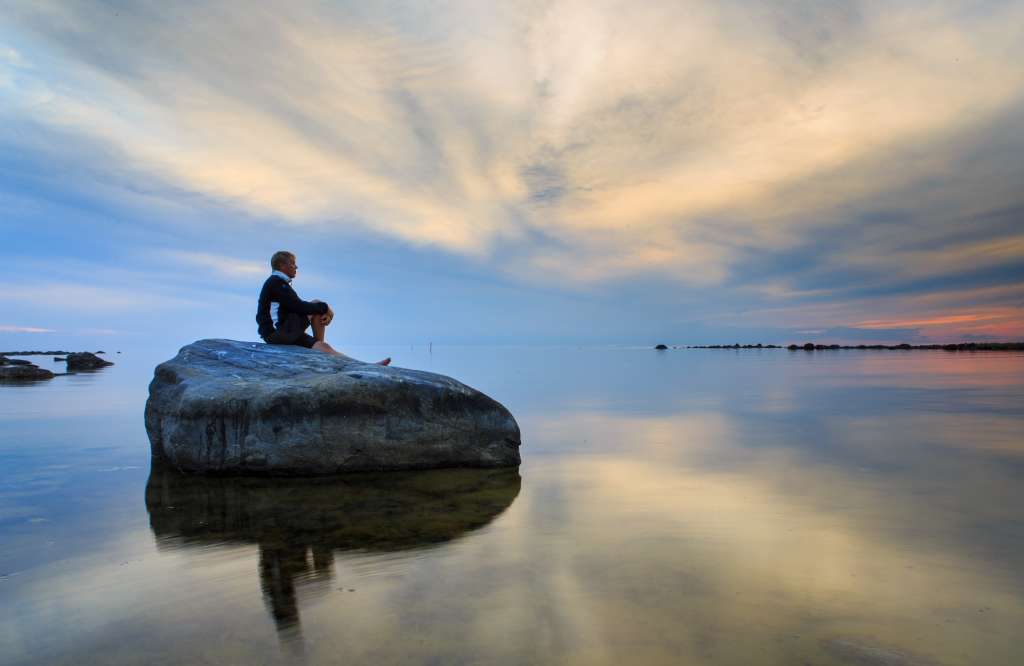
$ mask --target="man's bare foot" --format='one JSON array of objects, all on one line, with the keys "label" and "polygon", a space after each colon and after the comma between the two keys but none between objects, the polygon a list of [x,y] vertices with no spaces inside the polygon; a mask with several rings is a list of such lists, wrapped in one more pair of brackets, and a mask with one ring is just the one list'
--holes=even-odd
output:
[{"label": "man's bare foot", "polygon": [[391,362],[391,358],[389,357],[383,360],[376,363],[376,364],[384,366],[388,366]]}]

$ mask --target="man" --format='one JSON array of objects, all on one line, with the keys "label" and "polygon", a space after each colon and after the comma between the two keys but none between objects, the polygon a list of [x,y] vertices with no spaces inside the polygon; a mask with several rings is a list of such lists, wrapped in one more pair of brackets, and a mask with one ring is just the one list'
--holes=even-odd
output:
[{"label": "man", "polygon": [[[256,318],[260,337],[268,344],[296,345],[334,355],[349,358],[325,342],[325,329],[333,321],[334,312],[326,303],[315,300],[307,302],[300,299],[290,284],[297,274],[296,256],[289,251],[278,251],[271,258],[272,274],[265,282],[260,293]],[[377,363],[381,365],[390,365],[390,357]],[[305,331],[312,324],[313,336],[308,335]]]}]

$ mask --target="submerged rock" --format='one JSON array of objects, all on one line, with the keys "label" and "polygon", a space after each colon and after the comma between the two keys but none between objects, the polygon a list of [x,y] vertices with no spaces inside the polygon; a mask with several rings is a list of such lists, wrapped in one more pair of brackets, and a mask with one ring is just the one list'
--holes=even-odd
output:
[{"label": "submerged rock", "polygon": [[146,425],[154,457],[165,459],[181,471],[202,472],[313,475],[356,471],[464,467],[498,467],[519,465],[520,432],[514,418],[502,405],[482,393],[448,377],[432,373],[364,363],[298,347],[223,340],[201,340],[182,348],[176,357],[156,367],[146,407]]},{"label": "submerged rock", "polygon": [[88,370],[113,365],[113,363],[100,358],[89,352],[78,352],[72,353],[66,355],[67,367],[69,371],[76,370]]},{"label": "submerged rock", "polygon": [[835,638],[824,642],[825,650],[846,663],[863,666],[937,666],[936,662],[926,657],[910,653],[904,650],[856,638]]}]

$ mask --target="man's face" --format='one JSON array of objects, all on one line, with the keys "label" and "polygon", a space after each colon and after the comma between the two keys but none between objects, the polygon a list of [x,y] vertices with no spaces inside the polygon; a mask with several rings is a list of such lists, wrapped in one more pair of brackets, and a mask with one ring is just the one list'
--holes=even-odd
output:
[{"label": "man's face", "polygon": [[284,273],[294,280],[297,272],[297,266],[295,258],[290,258],[285,260],[280,269]]}]

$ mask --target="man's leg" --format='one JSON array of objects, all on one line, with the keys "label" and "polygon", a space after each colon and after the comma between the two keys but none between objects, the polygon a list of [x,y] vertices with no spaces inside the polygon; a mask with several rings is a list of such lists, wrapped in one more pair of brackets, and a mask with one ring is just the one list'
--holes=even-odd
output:
[{"label": "man's leg", "polygon": [[322,343],[326,345],[325,340],[325,332],[326,326],[323,315],[310,315],[309,319],[312,326],[313,334],[314,339],[319,343]]},{"label": "man's leg", "polygon": [[[335,349],[325,341],[325,330],[329,323],[325,323],[325,315],[310,315],[310,321],[312,326],[315,342],[311,348],[332,355],[351,358]],[[376,363],[385,366],[389,365],[391,361],[390,357]]]}]

